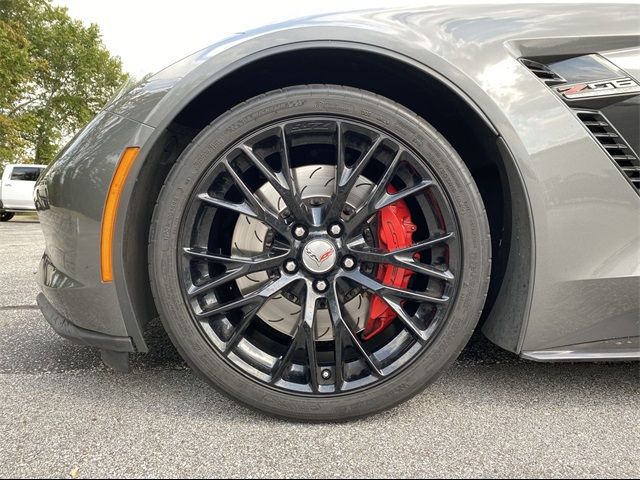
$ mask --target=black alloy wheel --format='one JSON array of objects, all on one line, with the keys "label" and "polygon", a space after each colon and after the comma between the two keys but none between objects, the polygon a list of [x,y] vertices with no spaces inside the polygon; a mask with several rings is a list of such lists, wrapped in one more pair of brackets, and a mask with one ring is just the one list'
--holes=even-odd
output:
[{"label": "black alloy wheel", "polygon": [[[270,93],[248,101],[216,120],[196,138],[171,171],[157,205],[150,243],[150,270],[154,294],[165,328],[186,360],[221,390],[254,407],[278,415],[311,420],[334,420],[363,415],[387,408],[420,391],[460,352],[477,322],[486,294],[490,265],[489,231],[481,199],[466,167],[445,140],[423,120],[396,104],[367,92],[335,86],[305,86]],[[372,335],[373,314],[383,304],[385,320]],[[403,236],[391,250],[385,240],[385,227],[388,237]]]}]

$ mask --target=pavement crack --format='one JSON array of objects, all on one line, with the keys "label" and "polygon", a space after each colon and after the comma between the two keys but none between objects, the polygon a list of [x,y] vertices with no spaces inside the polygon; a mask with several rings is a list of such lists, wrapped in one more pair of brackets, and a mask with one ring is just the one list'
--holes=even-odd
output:
[{"label": "pavement crack", "polygon": [[0,311],[13,310],[38,310],[40,306],[36,305],[11,305],[9,306],[0,306]]}]

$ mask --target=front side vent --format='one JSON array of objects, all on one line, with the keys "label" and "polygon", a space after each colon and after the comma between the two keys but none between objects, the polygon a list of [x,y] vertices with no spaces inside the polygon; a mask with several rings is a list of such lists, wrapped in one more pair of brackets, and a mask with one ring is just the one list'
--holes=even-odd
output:
[{"label": "front side vent", "polygon": [[566,83],[565,79],[551,70],[548,66],[538,62],[525,58],[521,58],[520,61],[524,65],[533,73],[539,78],[549,85],[556,85]]},{"label": "front side vent", "polygon": [[640,192],[640,160],[635,152],[626,143],[624,139],[619,133],[601,113],[597,111],[577,111],[577,116],[591,133],[634,187],[639,194]]}]

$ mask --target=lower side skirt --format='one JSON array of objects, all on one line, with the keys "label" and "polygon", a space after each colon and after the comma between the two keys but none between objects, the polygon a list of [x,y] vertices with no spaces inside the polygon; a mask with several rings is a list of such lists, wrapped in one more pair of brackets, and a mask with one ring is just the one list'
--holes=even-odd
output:
[{"label": "lower side skirt", "polygon": [[627,361],[640,360],[640,337],[628,337],[624,338],[559,347],[545,350],[521,352],[521,356],[526,359],[541,362],[560,362],[564,361],[568,362]]}]

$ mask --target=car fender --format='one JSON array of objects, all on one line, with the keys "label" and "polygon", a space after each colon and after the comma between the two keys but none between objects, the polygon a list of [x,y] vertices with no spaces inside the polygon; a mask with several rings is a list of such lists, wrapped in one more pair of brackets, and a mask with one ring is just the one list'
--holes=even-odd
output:
[{"label": "car fender", "polygon": [[[148,83],[154,86],[157,103],[131,99],[111,105],[111,110],[155,128],[123,192],[123,199],[132,198],[136,175],[153,146],[153,142],[185,106],[211,85],[247,63],[282,51],[318,47],[373,51],[408,62],[447,85],[464,99],[502,140],[503,155],[512,162],[512,179],[524,193],[524,208],[532,214],[528,225],[521,226],[531,237],[523,248],[528,248],[529,270],[520,268],[517,279],[524,293],[517,296],[518,308],[513,308],[514,295],[501,295],[508,307],[498,305],[484,329],[493,341],[515,352],[555,347],[559,332],[556,322],[557,314],[563,315],[562,337],[564,342],[590,341],[579,332],[591,326],[571,305],[584,301],[576,287],[584,279],[599,278],[598,268],[606,261],[599,245],[614,234],[630,237],[637,242],[637,233],[631,232],[639,201],[633,190],[620,189],[618,172],[565,105],[518,61],[518,57],[552,51],[556,56],[611,50],[637,45],[638,40],[637,23],[633,16],[625,16],[623,6],[592,5],[587,13],[570,13],[561,5],[544,7],[466,7],[462,10],[436,7],[418,11],[400,10],[312,17],[244,34],[207,48],[162,72]],[[610,205],[614,196],[618,214],[629,220],[625,229],[600,206],[605,229],[594,237],[588,220],[593,214],[593,204]],[[123,272],[127,201],[122,202],[116,234],[120,244],[115,267]],[[609,277],[624,275],[624,257],[607,271]],[[573,200],[580,197],[591,199],[579,205]],[[567,305],[557,302],[564,294]],[[577,241],[582,245],[578,253],[574,247]],[[556,311],[547,306],[552,299]],[[569,258],[563,257],[565,252],[572,252]],[[615,34],[610,30],[615,23]]]}]

